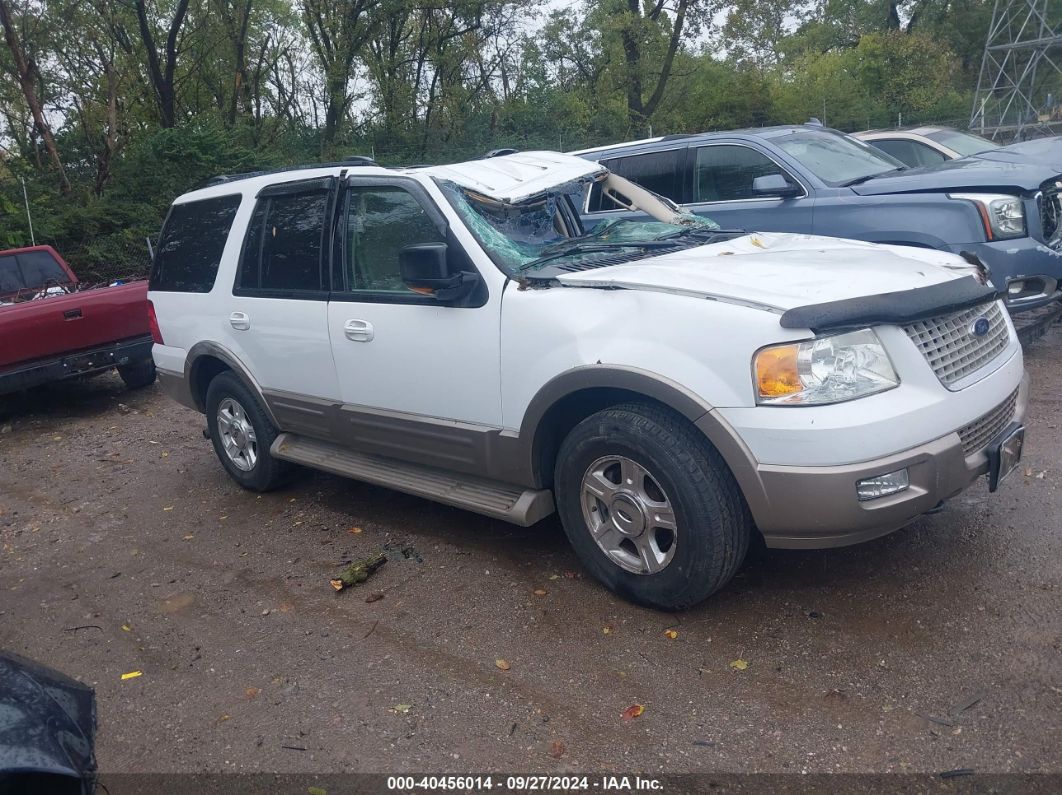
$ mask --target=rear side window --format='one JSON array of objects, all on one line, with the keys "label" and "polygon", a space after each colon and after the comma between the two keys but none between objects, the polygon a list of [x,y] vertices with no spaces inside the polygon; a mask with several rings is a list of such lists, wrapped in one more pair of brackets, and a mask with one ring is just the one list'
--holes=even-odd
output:
[{"label": "rear side window", "polygon": [[237,290],[268,293],[317,292],[327,290],[327,217],[331,196],[329,190],[311,189],[304,192],[292,192],[261,196],[253,214],[246,236],[237,281]]},{"label": "rear side window", "polygon": [[944,155],[924,144],[907,139],[882,139],[868,142],[910,167],[914,167],[938,165],[946,160]]},{"label": "rear side window", "polygon": [[152,291],[207,293],[213,288],[226,240],[242,196],[238,194],[173,205],[162,230],[149,285]]},{"label": "rear side window", "polygon": [[[682,201],[681,190],[681,170],[685,152],[684,148],[641,154],[601,161],[609,170],[677,203]],[[600,183],[596,183],[591,190],[588,211],[593,212],[621,209],[602,195]]]},{"label": "rear side window", "polygon": [[28,289],[35,290],[51,286],[70,283],[70,277],[52,255],[46,251],[34,251],[13,255],[0,256],[0,293],[10,293]]}]

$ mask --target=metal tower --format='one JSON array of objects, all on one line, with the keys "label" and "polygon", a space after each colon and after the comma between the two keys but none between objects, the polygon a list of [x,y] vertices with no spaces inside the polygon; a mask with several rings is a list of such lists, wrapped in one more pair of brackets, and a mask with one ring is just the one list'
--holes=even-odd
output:
[{"label": "metal tower", "polygon": [[1003,143],[1062,133],[1062,20],[1049,18],[1049,8],[1059,6],[1046,0],[995,0],[992,20],[988,31],[970,123],[971,130]]}]

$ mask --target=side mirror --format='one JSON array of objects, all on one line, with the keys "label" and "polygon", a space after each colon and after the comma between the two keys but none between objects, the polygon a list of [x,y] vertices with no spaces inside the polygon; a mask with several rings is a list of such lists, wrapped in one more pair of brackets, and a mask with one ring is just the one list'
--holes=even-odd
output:
[{"label": "side mirror", "polygon": [[480,279],[478,274],[463,271],[455,274],[450,274],[447,253],[447,245],[443,243],[430,243],[407,246],[399,251],[399,268],[402,281],[412,291],[433,297],[439,301],[449,303],[457,301],[471,293]]},{"label": "side mirror", "polygon": [[752,192],[760,196],[785,197],[792,197],[800,195],[803,191],[799,186],[791,183],[780,173],[775,173],[757,177],[752,181]]}]

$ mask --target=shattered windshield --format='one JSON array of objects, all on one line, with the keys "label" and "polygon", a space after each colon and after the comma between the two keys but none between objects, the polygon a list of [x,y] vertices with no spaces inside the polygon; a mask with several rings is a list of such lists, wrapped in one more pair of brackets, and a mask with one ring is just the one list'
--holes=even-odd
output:
[{"label": "shattered windshield", "polygon": [[439,182],[444,194],[479,242],[497,263],[510,272],[531,271],[548,264],[608,258],[614,260],[618,254],[628,254],[630,258],[637,258],[643,250],[678,247],[677,239],[691,232],[712,232],[720,228],[708,218],[683,215],[681,224],[650,220],[604,220],[585,232],[567,200],[567,194],[581,192],[580,185],[560,186],[548,194],[517,204],[501,202],[463,188],[451,182]]}]

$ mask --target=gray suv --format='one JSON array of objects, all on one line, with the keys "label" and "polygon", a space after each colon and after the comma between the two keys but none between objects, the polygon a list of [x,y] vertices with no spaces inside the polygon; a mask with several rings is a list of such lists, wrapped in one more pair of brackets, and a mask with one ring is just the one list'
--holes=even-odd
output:
[{"label": "gray suv", "polygon": [[[910,169],[887,154],[835,130],[812,124],[663,137],[572,153],[602,163],[612,171],[677,202],[696,214],[709,216],[724,228],[805,233],[936,249],[978,259],[989,267],[994,285],[1007,291],[1006,303],[1017,324],[1036,331],[1062,308],[1062,176],[1046,166],[1029,163],[1004,163],[974,158],[957,159],[932,168]],[[633,214],[618,208],[595,187],[580,196],[585,221],[623,217]]]}]

